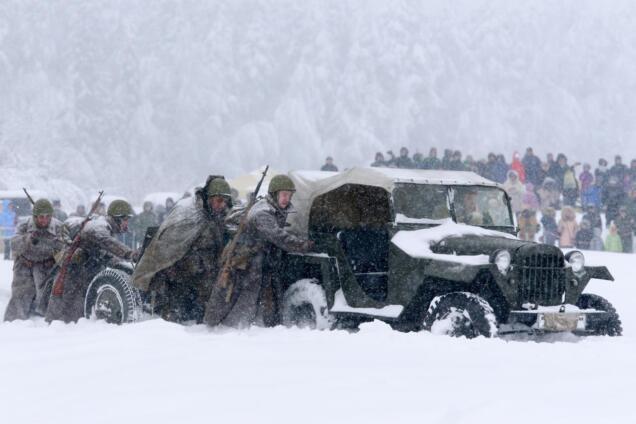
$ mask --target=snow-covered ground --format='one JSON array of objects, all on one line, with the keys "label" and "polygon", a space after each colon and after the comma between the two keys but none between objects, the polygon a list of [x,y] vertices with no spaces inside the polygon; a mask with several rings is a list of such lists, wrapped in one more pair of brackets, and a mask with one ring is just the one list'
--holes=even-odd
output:
[{"label": "snow-covered ground", "polygon": [[[398,423],[414,420],[429,423],[636,423],[635,395],[636,329],[636,287],[632,272],[635,255],[586,252],[589,264],[607,264],[616,278],[615,282],[593,281],[587,290],[607,297],[622,314],[624,337],[578,338],[570,334],[535,341],[491,339],[464,340],[423,333],[400,333],[379,322],[363,325],[359,333],[276,328],[229,332],[210,331],[204,326],[185,327],[157,320],[118,327],[85,320],[76,325],[48,324],[39,319],[0,325],[0,422],[49,423],[179,423],[198,422],[329,423]],[[0,312],[4,311],[10,294],[11,262],[0,261]]]}]

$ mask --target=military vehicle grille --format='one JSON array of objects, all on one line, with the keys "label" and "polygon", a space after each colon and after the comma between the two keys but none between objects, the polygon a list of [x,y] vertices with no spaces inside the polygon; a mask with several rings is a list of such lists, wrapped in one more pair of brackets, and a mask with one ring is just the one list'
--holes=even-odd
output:
[{"label": "military vehicle grille", "polygon": [[531,254],[522,258],[518,267],[519,275],[521,283],[519,297],[521,306],[525,303],[532,303],[547,306],[560,304],[565,288],[565,275],[564,260],[563,256],[559,254],[541,253],[534,252]]}]

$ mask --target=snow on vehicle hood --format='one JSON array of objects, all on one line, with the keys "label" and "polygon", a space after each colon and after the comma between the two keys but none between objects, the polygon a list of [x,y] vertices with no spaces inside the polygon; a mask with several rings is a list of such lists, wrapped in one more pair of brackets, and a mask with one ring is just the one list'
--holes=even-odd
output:
[{"label": "snow on vehicle hood", "polygon": [[442,224],[432,228],[410,231],[403,230],[396,233],[390,241],[411,257],[418,258],[432,259],[469,265],[484,265],[489,263],[489,256],[484,254],[478,255],[463,255],[439,254],[432,251],[431,247],[435,244],[448,237],[452,237],[472,235],[480,236],[501,237],[512,239],[517,238],[509,234],[493,230],[489,230],[479,227],[456,223],[449,219]]}]

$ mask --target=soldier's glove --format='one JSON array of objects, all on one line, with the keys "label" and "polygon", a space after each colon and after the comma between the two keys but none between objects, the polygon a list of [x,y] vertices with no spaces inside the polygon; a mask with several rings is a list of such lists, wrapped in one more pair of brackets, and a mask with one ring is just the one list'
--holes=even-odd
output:
[{"label": "soldier's glove", "polygon": [[310,252],[314,249],[315,245],[315,242],[311,240],[308,240],[303,243],[303,251],[306,252]]},{"label": "soldier's glove", "polygon": [[133,251],[131,256],[131,260],[136,263],[140,260],[141,256],[141,249],[137,249]]},{"label": "soldier's glove", "polygon": [[79,248],[77,249],[76,249],[71,258],[71,262],[74,264],[79,264],[83,263],[89,259],[88,254],[84,249],[80,248]]}]

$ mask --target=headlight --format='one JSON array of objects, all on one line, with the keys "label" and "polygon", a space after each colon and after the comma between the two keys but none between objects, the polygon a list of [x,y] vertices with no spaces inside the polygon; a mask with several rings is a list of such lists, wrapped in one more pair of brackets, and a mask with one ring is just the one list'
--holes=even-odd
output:
[{"label": "headlight", "polygon": [[505,275],[510,268],[511,260],[511,256],[509,252],[505,250],[501,250],[495,255],[494,262],[501,273]]},{"label": "headlight", "polygon": [[585,263],[584,255],[581,252],[577,251],[572,251],[568,256],[568,261],[574,273],[578,273],[580,272],[584,269]]}]

